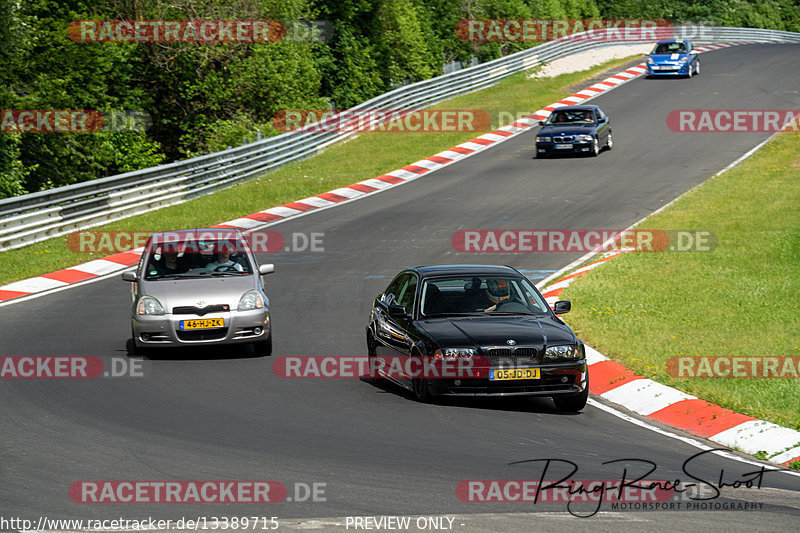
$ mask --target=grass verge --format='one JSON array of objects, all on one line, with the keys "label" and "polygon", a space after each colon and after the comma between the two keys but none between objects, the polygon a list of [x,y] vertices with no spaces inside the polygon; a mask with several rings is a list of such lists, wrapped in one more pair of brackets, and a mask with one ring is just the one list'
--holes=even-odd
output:
[{"label": "grass verge", "polygon": [[[369,132],[343,143],[335,145],[315,157],[289,165],[251,181],[186,203],[111,223],[92,230],[155,231],[208,226],[385,174],[485,133],[486,131],[410,133],[406,132]],[[572,94],[570,86],[595,76],[607,69],[617,68],[632,58],[610,61],[586,71],[541,79],[529,79],[530,71],[509,77],[493,87],[458,97],[432,107],[446,110],[465,109],[486,111],[492,119],[492,129],[511,122],[520,113],[528,114]],[[72,252],[67,246],[65,235],[18,249],[0,253],[0,285],[65,268],[108,255],[104,253],[94,254]]]},{"label": "grass verge", "polygon": [[666,372],[667,359],[677,356],[800,356],[800,157],[800,133],[781,133],[751,158],[731,170],[704,183],[661,212],[650,217],[636,229],[707,230],[716,233],[717,245],[712,252],[658,253],[628,253],[614,259],[571,284],[561,296],[574,302],[567,321],[587,343],[637,373],[735,411],[800,430],[800,379],[674,378]]}]

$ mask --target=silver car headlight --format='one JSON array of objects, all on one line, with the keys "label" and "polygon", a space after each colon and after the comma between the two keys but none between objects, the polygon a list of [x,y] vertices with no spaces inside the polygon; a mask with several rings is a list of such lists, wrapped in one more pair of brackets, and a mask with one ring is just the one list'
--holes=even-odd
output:
[{"label": "silver car headlight", "polygon": [[550,136],[537,136],[536,138],[536,142],[551,142],[551,140],[552,140]]},{"label": "silver car headlight", "polygon": [[264,297],[256,290],[250,290],[243,294],[238,304],[237,309],[239,311],[247,311],[257,309],[261,309],[265,307]]},{"label": "silver car headlight", "polygon": [[165,310],[161,303],[155,298],[151,296],[141,296],[138,301],[136,311],[137,315],[165,315]]},{"label": "silver car headlight", "polygon": [[438,359],[446,359],[450,360],[460,358],[467,358],[477,356],[477,350],[473,348],[457,347],[450,347],[452,348],[437,349],[434,353],[434,357]]},{"label": "silver car headlight", "polygon": [[576,136],[576,140],[579,141],[591,142],[594,138],[590,135],[582,134]]},{"label": "silver car headlight", "polygon": [[546,349],[543,359],[544,362],[553,361],[562,361],[579,360],[581,357],[581,353],[577,345],[561,345],[559,346],[551,346]]}]

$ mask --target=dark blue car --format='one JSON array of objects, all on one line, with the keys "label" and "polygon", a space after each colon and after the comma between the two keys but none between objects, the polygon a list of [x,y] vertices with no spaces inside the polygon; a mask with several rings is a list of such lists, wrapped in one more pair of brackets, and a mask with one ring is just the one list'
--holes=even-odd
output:
[{"label": "dark blue car", "polygon": [[536,139],[536,156],[540,158],[555,154],[563,154],[582,153],[593,156],[598,156],[603,146],[610,150],[613,145],[611,123],[610,118],[596,105],[578,105],[557,108],[546,120],[539,122],[542,127],[538,132]]},{"label": "dark blue car", "polygon": [[658,42],[647,58],[647,77],[662,76],[685,76],[690,78],[694,74],[700,74],[699,52],[693,49],[692,43],[687,40],[667,40]]}]

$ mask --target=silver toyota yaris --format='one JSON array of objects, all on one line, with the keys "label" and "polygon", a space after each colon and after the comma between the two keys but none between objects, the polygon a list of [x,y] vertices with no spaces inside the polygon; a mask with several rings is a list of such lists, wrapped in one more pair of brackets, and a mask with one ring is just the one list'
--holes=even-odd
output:
[{"label": "silver toyota yaris", "polygon": [[132,282],[132,337],[137,353],[153,348],[164,347],[251,343],[258,355],[271,355],[272,341],[269,311],[269,301],[264,291],[261,276],[274,271],[274,264],[258,264],[246,239],[239,230],[207,228],[154,233],[148,240],[136,271],[127,271],[122,274],[122,280]]}]

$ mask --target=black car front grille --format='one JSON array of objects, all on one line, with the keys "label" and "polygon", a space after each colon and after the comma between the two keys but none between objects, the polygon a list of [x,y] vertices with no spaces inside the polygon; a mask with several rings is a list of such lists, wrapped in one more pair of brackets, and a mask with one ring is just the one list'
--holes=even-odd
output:
[{"label": "black car front grille", "polygon": [[494,366],[510,366],[525,365],[537,362],[537,349],[532,347],[510,347],[508,348],[488,347],[484,349],[488,361]]},{"label": "black car front grille", "polygon": [[554,142],[557,143],[569,143],[573,141],[573,136],[555,136],[557,137],[553,137]]},{"label": "black car front grille", "polygon": [[225,312],[230,311],[230,306],[227,304],[217,304],[199,308],[201,307],[187,306],[179,306],[173,308],[173,314],[179,315],[182,314],[188,314],[202,316],[209,313],[218,312]]}]

